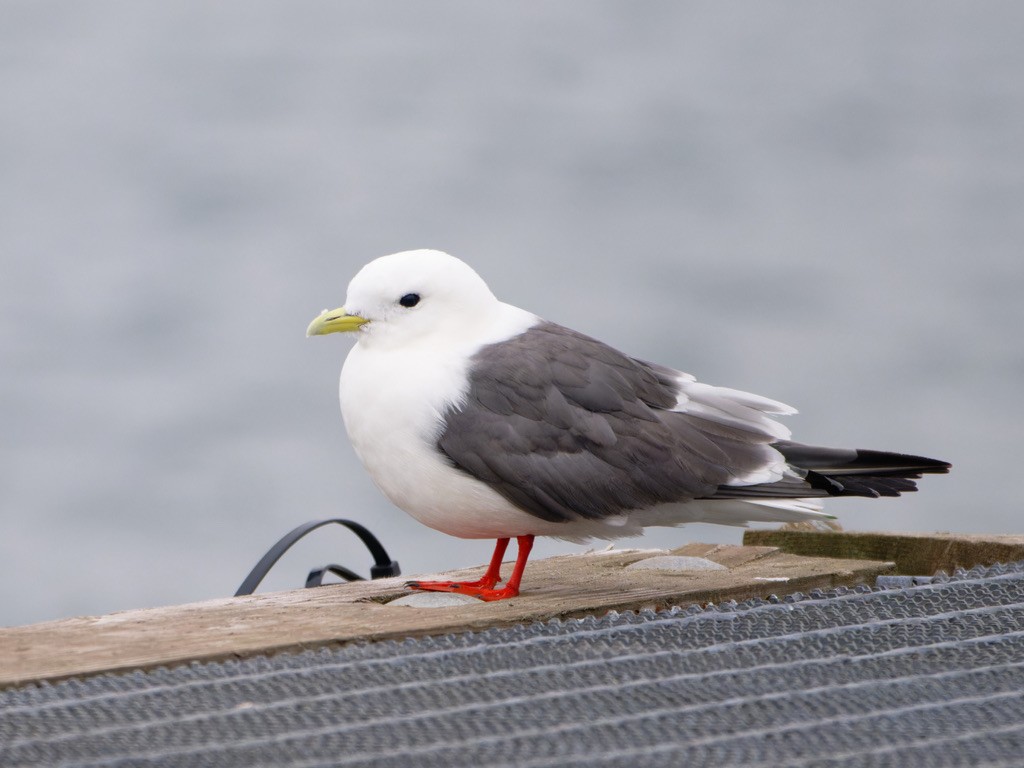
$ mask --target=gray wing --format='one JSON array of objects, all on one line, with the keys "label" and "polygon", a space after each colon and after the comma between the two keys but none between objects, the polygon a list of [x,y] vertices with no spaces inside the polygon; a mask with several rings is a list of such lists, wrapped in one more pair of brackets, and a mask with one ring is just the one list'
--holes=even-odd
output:
[{"label": "gray wing", "polygon": [[607,517],[664,503],[711,497],[719,487],[755,472],[779,457],[768,445],[774,438],[731,417],[716,420],[677,410],[681,389],[678,371],[637,361],[592,338],[551,323],[542,323],[511,339],[482,348],[471,361],[469,388],[465,402],[448,414],[437,445],[456,467],[485,483],[520,508],[540,518],[554,522]]}]

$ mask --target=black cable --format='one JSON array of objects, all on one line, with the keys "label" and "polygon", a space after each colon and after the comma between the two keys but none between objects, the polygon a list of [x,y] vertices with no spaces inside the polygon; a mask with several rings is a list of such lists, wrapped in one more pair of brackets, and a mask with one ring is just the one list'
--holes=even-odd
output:
[{"label": "black cable", "polygon": [[306,588],[321,586],[324,578],[327,573],[332,573],[348,581],[354,581],[365,580],[364,578],[346,567],[335,564],[330,564],[320,568],[311,570],[308,575],[305,584]]},{"label": "black cable", "polygon": [[[261,559],[245,579],[234,596],[251,595],[269,571],[281,556],[300,539],[317,528],[330,524],[340,524],[355,533],[369,550],[375,561],[370,570],[371,579],[375,579],[401,575],[399,564],[391,558],[375,536],[361,524],[345,519],[328,519],[308,522],[299,526],[280,539]],[[307,587],[321,585],[325,571],[329,571],[349,580],[362,578],[353,572],[340,566],[331,565],[310,572],[306,583]]]}]

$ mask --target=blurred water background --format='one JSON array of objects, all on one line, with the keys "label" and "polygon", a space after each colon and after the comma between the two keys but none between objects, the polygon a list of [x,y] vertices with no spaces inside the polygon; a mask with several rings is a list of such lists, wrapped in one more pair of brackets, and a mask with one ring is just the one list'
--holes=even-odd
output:
[{"label": "blurred water background", "polygon": [[[324,307],[339,305],[354,271],[377,255],[418,246],[447,249],[472,263],[502,298],[706,381],[760,392],[801,408],[788,422],[802,441],[918,452],[955,462],[953,475],[927,479],[922,492],[899,500],[842,500],[830,505],[846,528],[1022,533],[1018,496],[1024,377],[1024,5],[1011,2],[710,3],[536,2],[52,2],[5,0],[0,12],[0,625],[230,595],[264,549],[295,524],[318,517],[351,516],[375,530],[409,574],[485,562],[491,543],[458,541],[421,527],[378,495],[347,445],[336,403],[336,378],[349,343],[341,337],[305,340],[305,325]],[[326,530],[283,560],[265,588],[298,586],[307,568],[334,560],[365,571],[370,558],[341,531]],[[692,525],[620,544],[670,547],[692,540],[739,542],[737,529]],[[582,548],[544,541],[539,556]]]}]

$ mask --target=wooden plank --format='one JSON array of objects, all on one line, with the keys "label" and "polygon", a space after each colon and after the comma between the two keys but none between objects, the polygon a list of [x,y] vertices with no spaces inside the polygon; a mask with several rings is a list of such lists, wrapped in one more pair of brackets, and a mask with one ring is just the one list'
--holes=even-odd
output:
[{"label": "wooden plank", "polygon": [[[530,563],[519,598],[491,603],[480,602],[441,608],[419,608],[387,605],[390,600],[409,593],[404,587],[405,577],[116,613],[98,617],[82,617],[0,630],[0,687],[92,674],[303,649],[358,640],[383,640],[486,629],[533,621],[710,602],[714,603],[868,582],[880,574],[892,572],[892,563],[829,558],[810,558],[781,552],[777,547],[747,547],[692,544],[672,551],[624,550],[555,557]],[[627,565],[652,556],[666,554],[705,558],[726,566],[726,570],[698,571],[625,570]],[[454,579],[478,576],[482,567],[443,575]]]},{"label": "wooden plank", "polygon": [[744,544],[754,546],[775,546],[786,552],[807,556],[881,560],[894,561],[898,574],[913,575],[931,575],[940,570],[951,573],[957,568],[963,568],[1024,560],[1024,536],[1017,535],[929,533],[903,533],[781,530],[749,530],[744,533]]}]

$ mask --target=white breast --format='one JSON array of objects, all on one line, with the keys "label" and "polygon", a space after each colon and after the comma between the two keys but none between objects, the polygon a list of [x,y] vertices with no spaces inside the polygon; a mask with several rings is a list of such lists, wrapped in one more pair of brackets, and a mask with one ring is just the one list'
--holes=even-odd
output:
[{"label": "white breast", "polygon": [[487,326],[467,330],[466,337],[441,344],[424,343],[399,350],[359,343],[352,349],[342,370],[339,389],[342,414],[352,446],[376,485],[396,505],[424,524],[451,535],[467,538],[489,538],[538,533],[537,527],[544,522],[516,508],[486,485],[453,468],[436,448],[445,413],[459,403],[468,390],[467,374],[470,356],[484,344],[511,338],[537,322],[536,316],[502,304],[506,308]]}]

